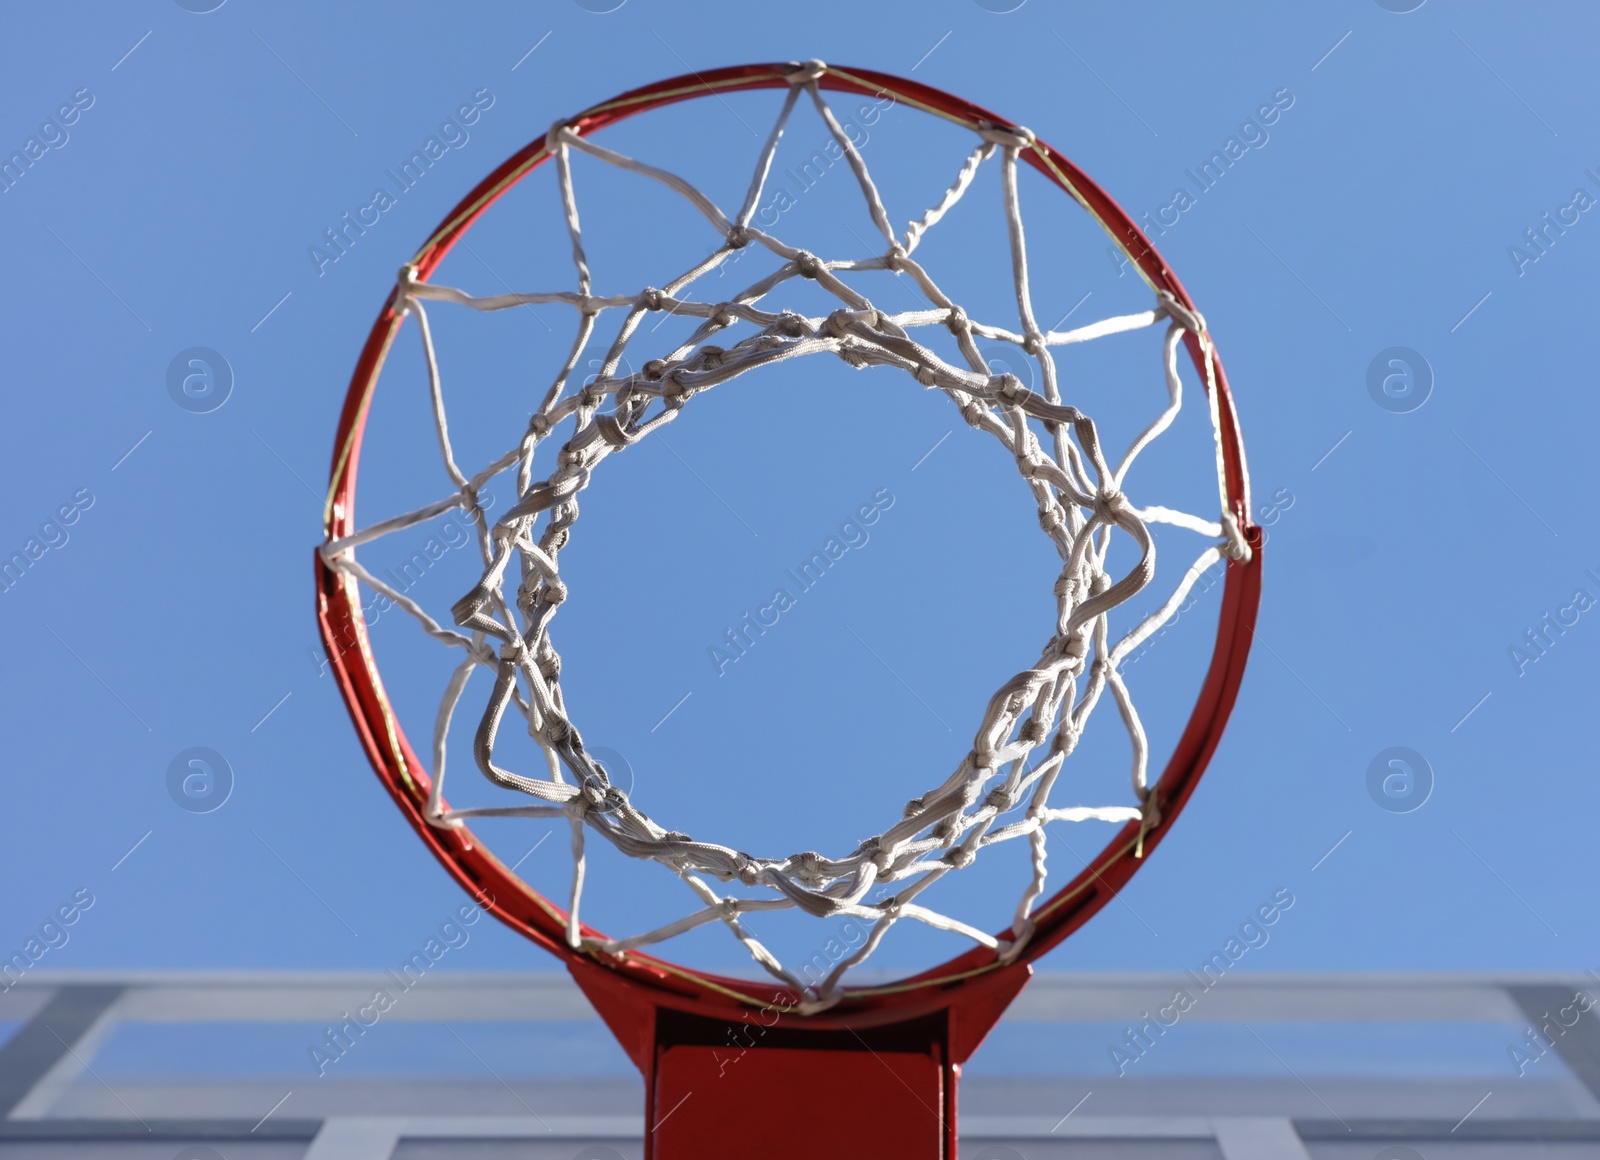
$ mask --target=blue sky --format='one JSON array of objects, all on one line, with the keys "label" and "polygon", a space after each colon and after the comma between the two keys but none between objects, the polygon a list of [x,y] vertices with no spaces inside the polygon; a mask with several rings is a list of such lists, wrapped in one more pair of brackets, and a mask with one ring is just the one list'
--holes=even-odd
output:
[{"label": "blue sky", "polygon": [[[1163,232],[1155,239],[1204,312],[1230,369],[1268,545],[1260,637],[1230,730],[1186,816],[1124,896],[1046,962],[1055,967],[1170,969],[1202,962],[1279,888],[1298,899],[1250,969],[1579,968],[1600,965],[1581,819],[1592,814],[1600,538],[1585,470],[1596,413],[1588,345],[1600,166],[1591,72],[1600,19],[1574,2],[1533,23],[1488,3],[1338,3],[1291,16],[1267,3],[1229,5],[1203,22],[1173,21],[1163,6],[912,4],[815,4],[804,19],[745,25],[689,3],[490,5],[451,23],[424,4],[390,5],[383,18],[295,3],[147,1],[70,22],[53,6],[8,12],[0,153],[33,155],[2,181],[10,382],[0,549],[34,556],[0,596],[10,673],[2,709],[14,769],[0,947],[9,956],[81,890],[94,897],[41,966],[382,967],[406,958],[461,902],[372,778],[317,654],[310,572],[335,422],[359,347],[399,268],[468,188],[559,117],[663,76],[739,62],[813,58],[916,76],[1030,126]],[[770,848],[855,840],[954,765],[988,693],[1038,649],[1053,570],[1011,469],[939,400],[831,363],[697,408],[591,488],[569,578],[589,594],[563,627],[570,696],[675,827]],[[570,342],[572,316],[450,318],[435,307],[441,347],[481,422],[461,438],[486,458],[508,444]],[[693,103],[600,141],[706,171],[726,207],[776,103]],[[439,277],[485,294],[568,260],[549,173],[497,209]],[[373,420],[373,514],[448,491],[427,431],[414,332],[397,345],[394,409]],[[689,243],[690,220],[580,167],[595,261],[665,281]],[[880,515],[821,590],[721,677],[707,653],[738,618],[866,504]],[[1074,322],[1148,304],[1102,246],[1042,223],[1034,246],[1041,317],[1089,296]],[[915,112],[895,108],[874,125],[865,155],[918,213],[943,189]],[[1158,706],[1151,731],[1173,727],[1215,612],[1214,594],[1131,670]],[[372,630],[420,746],[446,663],[391,611]],[[682,890],[604,867],[618,921],[672,918]],[[926,251],[959,269],[1004,256],[992,206]],[[510,933],[481,927],[458,968],[550,965]],[[1001,866],[954,903],[1001,926],[1014,900]],[[387,184],[396,196],[335,262],[325,239]],[[784,228],[826,230],[839,180],[784,215]],[[559,837],[523,866],[533,882],[565,889]],[[912,935],[881,962],[901,971],[955,946]],[[388,174],[432,138],[448,147],[409,189]],[[484,834],[513,861],[546,831],[506,824]],[[739,948],[710,938],[689,948],[699,962],[739,968]],[[1220,180],[1197,171],[1233,139],[1242,143]],[[1126,771],[1092,752],[1090,778],[1111,786]],[[823,140],[815,114],[799,111],[792,141]],[[1073,216],[1034,184],[1025,208]],[[1153,352],[1140,385],[1161,396]],[[977,297],[1004,286],[970,274]]]}]

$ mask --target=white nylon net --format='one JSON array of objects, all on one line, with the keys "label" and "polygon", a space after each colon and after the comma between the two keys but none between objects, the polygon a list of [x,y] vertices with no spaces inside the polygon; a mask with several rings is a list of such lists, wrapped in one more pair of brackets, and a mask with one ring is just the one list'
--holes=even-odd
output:
[{"label": "white nylon net", "polygon": [[[1132,463],[1176,418],[1183,398],[1177,356],[1185,330],[1197,335],[1211,367],[1204,321],[1163,292],[1150,309],[1063,332],[1039,330],[1030,298],[1025,239],[1017,193],[1018,153],[1036,147],[1031,132],[978,127],[978,141],[936,204],[898,237],[860,154],[816,85],[824,65],[797,66],[740,210],[731,218],[684,178],[596,145],[559,123],[549,134],[576,274],[576,289],[478,297],[401,272],[397,310],[415,317],[421,335],[440,450],[454,490],[436,502],[325,544],[324,560],[404,608],[435,639],[463,651],[436,715],[429,821],[456,828],[474,816],[567,819],[574,868],[569,901],[568,942],[579,947],[586,833],[598,835],[629,856],[659,862],[677,874],[699,900],[695,911],[658,929],[592,946],[610,954],[661,942],[708,923],[724,923],[762,967],[807,997],[805,1009],[821,1009],[837,997],[842,976],[872,954],[893,924],[907,918],[964,936],[1007,957],[1021,953],[1046,881],[1046,826],[1053,822],[1157,823],[1160,806],[1147,780],[1148,742],[1118,664],[1167,621],[1205,570],[1249,551],[1228,514],[1219,453],[1220,523],[1160,506],[1137,507],[1122,490]],[[1035,661],[1003,684],[989,700],[969,751],[947,777],[908,804],[902,817],[848,853],[759,856],[666,829],[641,811],[589,751],[565,707],[551,625],[568,593],[558,565],[579,513],[577,499],[600,463],[677,418],[692,397],[769,364],[827,353],[855,367],[892,366],[950,399],[968,424],[993,436],[1021,471],[1063,566],[1055,583],[1056,625]],[[576,336],[568,355],[515,447],[470,477],[455,460],[426,302],[493,312],[528,304],[564,304],[577,312]],[[593,292],[570,165],[573,150],[654,179],[689,201],[712,226],[720,243],[705,259],[659,288],[606,296]],[[784,128],[801,97],[808,97],[847,159],[886,252],[865,259],[825,260],[750,225]],[[1168,402],[1116,462],[1107,459],[1092,421],[1060,398],[1052,349],[1165,322],[1161,352]],[[998,156],[1018,318],[1014,328],[972,320],[912,256],[918,245]],[[360,565],[357,547],[458,508],[475,521],[483,559],[481,579],[451,610],[457,632]],[[996,937],[918,902],[925,890],[989,845],[1017,838],[1030,842],[1032,874],[1017,905],[1009,939]],[[1132,745],[1131,798],[1126,804],[1058,807],[1049,798],[1094,709],[1109,689]],[[864,920],[870,934],[819,983],[803,981],[752,935],[741,915],[786,908]],[[448,732],[471,675],[481,666],[494,676],[473,740],[476,765],[490,781],[534,798],[538,804],[458,809],[443,806]],[[1212,540],[1156,611],[1114,638],[1109,615],[1150,584],[1156,564],[1149,522],[1179,525]],[[750,243],[776,256],[777,269],[728,299],[704,302],[687,295],[694,283]],[[619,375],[642,319],[660,310],[702,321],[685,342]],[[881,311],[845,277],[865,271],[890,271],[912,277],[933,308],[892,314]],[[975,343],[976,338],[1013,344],[1038,360],[1043,394],[989,368]],[[520,772],[497,765],[496,738],[510,712],[543,751],[545,769]],[[794,279],[810,279],[841,303],[824,318],[764,305]],[[622,323],[595,377],[574,391],[572,377],[606,311],[621,311]],[[478,496],[490,479],[515,470],[517,501],[491,525]],[[911,336],[929,326],[949,330],[966,365],[953,365]],[[1112,539],[1130,536],[1140,561],[1120,577],[1106,570]],[[560,428],[570,433],[553,458],[539,449]],[[723,895],[712,883],[740,883],[752,896]]]}]

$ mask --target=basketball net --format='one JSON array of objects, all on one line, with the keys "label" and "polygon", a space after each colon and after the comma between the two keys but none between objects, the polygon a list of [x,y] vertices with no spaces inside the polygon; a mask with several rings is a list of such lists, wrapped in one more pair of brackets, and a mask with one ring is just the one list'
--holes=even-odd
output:
[{"label": "basketball net", "polygon": [[[1118,665],[1172,617],[1200,576],[1226,559],[1248,561],[1250,550],[1229,509],[1211,344],[1202,318],[1161,289],[1148,309],[1065,331],[1041,330],[1035,318],[1017,176],[1019,154],[1042,148],[1028,130],[985,126],[933,208],[897,234],[859,151],[822,97],[820,61],[793,70],[780,112],[756,159],[744,202],[732,217],[683,177],[598,145],[558,122],[534,162],[554,157],[575,275],[575,288],[478,297],[401,270],[394,310],[417,321],[441,457],[452,489],[435,502],[328,542],[320,551],[327,566],[381,593],[462,657],[446,686],[436,719],[427,820],[446,829],[483,816],[567,820],[574,870],[565,921],[569,946],[605,956],[656,944],[707,924],[722,923],[763,968],[803,997],[800,1013],[820,1012],[839,1000],[844,975],[870,957],[894,925],[906,919],[964,936],[1010,963],[1027,945],[1047,875],[1047,839],[1051,824],[1139,821],[1139,840],[1160,821],[1161,802],[1146,778],[1150,744]],[[579,516],[578,497],[603,462],[677,419],[696,396],[772,364],[828,354],[855,368],[892,367],[950,400],[967,424],[993,438],[1021,473],[1062,566],[1053,586],[1057,618],[1037,657],[998,688],[984,708],[970,748],[948,776],[909,802],[902,816],[849,852],[756,855],[661,826],[615,785],[567,712],[551,625],[569,591],[559,566]],[[526,428],[502,456],[470,475],[456,461],[428,311],[436,303],[492,313],[536,303],[569,306],[577,319],[575,341]],[[572,167],[573,151],[658,182],[688,201],[708,223],[715,245],[704,259],[658,288],[597,293],[587,260]],[[809,100],[849,164],[884,252],[870,257],[824,258],[751,225],[784,130],[801,100]],[[919,244],[962,198],[986,164],[1000,169],[1017,319],[1001,324],[973,319],[914,257]],[[1092,419],[1062,399],[1054,350],[1144,328],[1157,331],[1167,402],[1119,457],[1109,458]],[[1135,502],[1129,491],[1131,467],[1177,418],[1183,398],[1177,354],[1187,332],[1201,344],[1216,451],[1220,519]],[[451,608],[452,628],[361,565],[356,549],[459,507],[474,523],[484,565],[476,585]],[[586,936],[580,923],[588,841],[597,835],[628,856],[662,864],[694,895],[693,911],[666,926],[620,939]],[[920,901],[934,882],[969,865],[988,845],[1026,840],[1032,865],[1007,937],[988,934]],[[751,933],[742,916],[781,908],[861,920],[869,935],[821,981],[800,979]],[[1108,691],[1132,746],[1130,794],[1122,804],[1059,805],[1061,772]],[[493,679],[478,716],[472,753],[489,781],[533,799],[523,805],[453,809],[443,799],[449,733],[472,676],[483,668]],[[1156,577],[1151,523],[1174,525],[1209,540],[1155,612],[1138,620],[1126,608]],[[750,245],[771,255],[771,270],[737,294],[714,302],[693,296],[696,282]],[[893,313],[880,309],[857,287],[855,275],[885,271],[911,278],[931,308]],[[993,374],[976,343],[1009,342],[1038,363],[1042,391],[1034,392],[1011,373]],[[660,312],[700,322],[675,348],[637,352],[640,323]],[[539,745],[543,769],[507,769],[496,744],[509,715]],[[783,291],[808,279],[839,302],[822,318],[782,308]],[[595,377],[575,385],[574,375],[608,311],[622,320]],[[515,471],[516,503],[491,523],[479,498],[486,484]],[[942,329],[953,336],[961,362],[948,361],[915,337]],[[1106,563],[1119,536],[1131,540],[1139,561],[1119,576]],[[718,886],[735,882],[750,893],[726,894]]]}]

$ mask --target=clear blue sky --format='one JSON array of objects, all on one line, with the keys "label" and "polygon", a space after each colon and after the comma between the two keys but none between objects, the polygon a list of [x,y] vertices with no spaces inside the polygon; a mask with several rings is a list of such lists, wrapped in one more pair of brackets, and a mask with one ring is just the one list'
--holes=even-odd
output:
[{"label": "clear blue sky", "polygon": [[[336,416],[361,343],[401,264],[475,181],[562,115],[663,76],[738,62],[813,58],[917,76],[1031,126],[1136,213],[1177,221],[1157,240],[1217,334],[1237,395],[1259,504],[1274,507],[1260,637],[1231,728],[1187,815],[1125,895],[1046,963],[1059,968],[1178,968],[1200,962],[1280,888],[1298,900],[1251,969],[1600,967],[1585,821],[1593,815],[1600,584],[1600,538],[1587,471],[1599,405],[1591,388],[1600,151],[1592,77],[1600,18],[1581,3],[1551,4],[1537,20],[1490,3],[1348,1],[1292,14],[1272,3],[1234,3],[1195,21],[1159,5],[917,3],[818,4],[748,28],[725,7],[674,3],[487,5],[467,20],[415,2],[356,12],[308,3],[153,1],[9,10],[0,153],[33,150],[32,164],[2,181],[8,381],[0,550],[38,555],[0,597],[8,673],[1,711],[12,769],[0,949],[7,956],[82,889],[95,899],[41,966],[383,967],[412,954],[460,899],[379,789],[317,658],[311,567]],[[593,593],[566,630],[569,694],[586,709],[591,743],[621,753],[671,826],[769,848],[853,841],[955,764],[987,693],[1036,651],[1052,570],[1010,466],[965,426],[913,475],[911,465],[953,422],[948,403],[913,393],[851,401],[869,380],[833,363],[816,372],[700,408],[590,491],[571,579]],[[567,347],[572,318],[551,306],[505,341],[481,318],[438,324],[499,354],[452,354],[497,451]],[[769,585],[882,487],[896,500],[830,587],[719,679],[706,652]],[[709,164],[735,207],[754,101],[618,130],[617,140]],[[502,274],[566,258],[547,180],[474,243]],[[1144,302],[1092,246],[1041,272],[1042,315]],[[421,747],[444,662],[390,611],[374,628]],[[335,263],[308,251],[434,134],[454,146]],[[222,755],[234,782],[220,809],[190,813],[169,793],[169,765],[195,746]],[[369,468],[383,499],[436,499],[448,484],[415,425],[412,459]],[[1434,782],[1420,809],[1383,808],[1368,787],[1397,746],[1422,755]],[[520,939],[484,924],[453,967],[550,967]],[[1216,187],[1199,192],[1188,173],[1235,137],[1255,138]],[[221,352],[232,374],[184,385],[169,369],[191,347]],[[667,279],[681,217],[643,234],[637,260]],[[670,914],[671,882],[613,903],[620,919]],[[566,878],[558,835],[523,870],[558,894]],[[974,890],[960,904],[999,927],[1013,896]],[[915,114],[896,109],[867,151],[886,158]],[[502,287],[460,254],[443,271],[482,293]],[[485,831],[514,861],[544,830]],[[413,332],[397,377],[422,418]],[[738,968],[743,954],[726,939],[697,946],[701,961]],[[1241,126],[1280,92],[1293,100],[1266,132]],[[914,938],[882,960],[902,970],[934,951]],[[596,224],[630,205],[595,185]],[[475,98],[484,108],[466,132],[440,125]],[[860,793],[862,814],[827,820],[845,789]],[[870,642],[926,705],[880,668],[851,636]],[[868,425],[830,434],[824,403]]]}]

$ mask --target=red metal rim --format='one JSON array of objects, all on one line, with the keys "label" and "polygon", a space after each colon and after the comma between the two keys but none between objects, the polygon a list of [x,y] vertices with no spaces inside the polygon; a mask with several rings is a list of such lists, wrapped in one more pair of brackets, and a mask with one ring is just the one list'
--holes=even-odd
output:
[{"label": "red metal rim", "polygon": [[[711,975],[636,952],[617,958],[593,956],[566,946],[564,910],[522,882],[466,829],[440,831],[424,819],[430,780],[391,710],[366,634],[356,582],[332,570],[316,556],[319,625],[333,674],[373,768],[417,833],[451,874],[500,920],[575,967],[600,964],[662,1006],[738,1020],[763,1007],[792,1005],[796,997],[775,984]],[[1260,597],[1262,535],[1249,521],[1250,499],[1244,450],[1225,374],[1213,347],[1212,365],[1229,504],[1254,550],[1248,563],[1228,561],[1215,650],[1194,709],[1157,786],[1162,820],[1143,835],[1143,854],[1157,847],[1189,799],[1222,735],[1242,680]],[[338,425],[324,527],[329,540],[351,533],[360,447],[367,411],[388,350],[401,323],[391,291],[361,351]],[[844,1026],[876,1023],[953,1005],[964,987],[1005,968],[987,948],[977,947],[948,962],[893,985],[850,989],[842,1002],[814,1020]],[[1080,874],[1035,910],[1036,933],[1015,966],[1019,970],[1073,933],[1105,905],[1141,866],[1138,822],[1129,822]],[[1136,264],[1147,282],[1193,310],[1192,299],[1136,224],[1103,190],[1058,152],[1041,142],[1020,156],[1089,211]],[[669,104],[730,91],[785,87],[796,64],[777,63],[732,67],[658,82],[595,106],[567,123],[576,134],[587,135],[616,121]],[[963,125],[1018,126],[960,98],[889,74],[829,66],[817,82],[825,89],[894,99]],[[542,136],[504,162],[451,211],[412,262],[425,279],[478,217],[504,193],[547,159]],[[1185,342],[1203,383],[1207,379],[1202,350],[1192,333]]]}]

